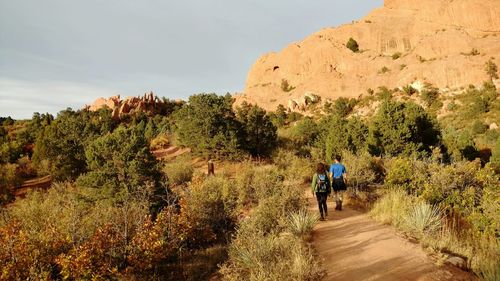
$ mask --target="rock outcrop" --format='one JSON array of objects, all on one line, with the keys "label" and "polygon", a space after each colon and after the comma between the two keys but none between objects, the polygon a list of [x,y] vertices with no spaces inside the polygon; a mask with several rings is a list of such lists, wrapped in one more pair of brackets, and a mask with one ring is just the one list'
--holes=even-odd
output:
[{"label": "rock outcrop", "polygon": [[121,101],[120,95],[109,97],[111,98],[99,98],[90,105],[85,107],[92,111],[96,111],[102,108],[107,107],[112,110],[112,117],[115,119],[119,119],[123,118],[126,114],[130,114],[136,112],[148,112],[154,113],[158,111],[163,104],[162,100],[153,94],[153,91],[142,96],[134,97],[128,97]]},{"label": "rock outcrop", "polygon": [[[268,110],[273,110],[280,104],[301,108],[297,101],[304,97],[306,93],[312,93],[325,99],[335,99],[339,97],[358,97],[370,88],[375,89],[380,86],[395,88],[415,83],[429,83],[441,89],[455,90],[470,84],[478,85],[489,79],[485,69],[485,62],[491,59],[498,65],[500,64],[500,0],[385,0],[384,6],[373,11],[362,20],[334,28],[326,28],[308,37],[300,42],[294,43],[277,53],[270,53],[263,56],[255,63],[249,72],[243,94],[235,96],[237,105],[244,101],[258,104]],[[358,42],[360,51],[355,53],[344,46],[351,37]]]}]

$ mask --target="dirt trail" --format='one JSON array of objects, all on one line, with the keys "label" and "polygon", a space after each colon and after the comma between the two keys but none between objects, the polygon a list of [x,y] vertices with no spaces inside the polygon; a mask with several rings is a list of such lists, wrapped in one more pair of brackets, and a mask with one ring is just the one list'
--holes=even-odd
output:
[{"label": "dirt trail", "polygon": [[52,183],[52,177],[49,175],[42,177],[24,181],[22,185],[18,188],[14,190],[14,196],[17,198],[24,198],[29,190],[38,189],[49,189]]},{"label": "dirt trail", "polygon": [[[348,281],[364,280],[369,281],[412,280],[424,281],[431,280],[452,280],[456,281],[463,280],[477,280],[473,275],[456,268],[448,266],[439,267],[429,258],[418,244],[411,243],[399,236],[392,227],[381,224],[371,219],[365,214],[346,207],[341,211],[334,211],[335,205],[330,197],[328,200],[329,214],[326,221],[320,221],[313,232],[313,244],[321,259],[327,274],[323,280]],[[309,195],[310,207],[312,211],[318,212],[316,199]]]}]

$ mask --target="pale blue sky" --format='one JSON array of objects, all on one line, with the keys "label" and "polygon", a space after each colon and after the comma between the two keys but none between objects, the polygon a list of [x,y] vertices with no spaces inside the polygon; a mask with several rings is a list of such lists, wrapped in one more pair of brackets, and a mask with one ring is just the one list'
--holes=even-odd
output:
[{"label": "pale blue sky", "polygon": [[124,97],[142,94],[151,90],[160,96],[171,98],[186,98],[190,95],[201,92],[231,93],[243,90],[248,70],[258,57],[267,52],[280,50],[289,44],[325,27],[334,26],[361,18],[374,8],[382,6],[383,0],[187,0],[180,1],[160,0],[137,1],[125,0],[0,0],[0,116],[11,116],[15,118],[30,118],[33,112],[49,112],[54,114],[67,107],[77,109],[99,97],[120,94]]}]

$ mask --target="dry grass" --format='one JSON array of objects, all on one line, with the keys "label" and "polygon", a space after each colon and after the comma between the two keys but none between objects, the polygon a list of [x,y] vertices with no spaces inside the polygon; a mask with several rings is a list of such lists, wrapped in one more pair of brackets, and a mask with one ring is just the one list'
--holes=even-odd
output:
[{"label": "dry grass", "polygon": [[194,173],[194,169],[189,160],[190,159],[179,159],[174,162],[168,163],[164,165],[163,171],[167,176],[169,184],[175,186],[185,184],[191,181]]},{"label": "dry grass", "polygon": [[224,265],[221,270],[225,280],[286,280],[318,280],[322,276],[322,272],[318,263],[313,255],[311,250],[300,238],[290,235],[271,234],[262,236],[261,234],[254,232],[248,233],[240,234],[229,248],[229,262]]}]

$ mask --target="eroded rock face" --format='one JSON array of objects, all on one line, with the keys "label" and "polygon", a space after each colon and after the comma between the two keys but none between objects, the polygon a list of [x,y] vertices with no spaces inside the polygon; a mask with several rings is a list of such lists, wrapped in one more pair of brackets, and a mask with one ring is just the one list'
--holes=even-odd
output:
[{"label": "eroded rock face", "polygon": [[119,95],[111,97],[107,99],[102,97],[97,99],[94,103],[87,107],[90,111],[96,111],[102,108],[107,107],[112,109],[112,117],[115,119],[120,119],[124,117],[124,115],[134,112],[140,112],[138,111],[149,112],[155,112],[164,102],[151,92],[147,94],[145,94],[141,97],[128,97],[122,101]]},{"label": "eroded rock face", "polygon": [[[273,110],[280,104],[299,109],[300,105],[289,101],[298,101],[307,93],[313,93],[323,98],[335,99],[339,97],[356,97],[380,86],[395,88],[405,86],[418,81],[431,84],[439,88],[456,89],[470,84],[479,85],[489,79],[484,69],[485,62],[492,58],[496,64],[500,65],[500,0],[386,0],[384,6],[373,11],[362,20],[334,28],[326,28],[297,43],[293,43],[278,53],[270,53],[263,56],[255,63],[249,72],[244,93],[235,97],[237,105],[244,101],[258,104],[268,110]],[[344,46],[351,36],[359,43],[360,52],[354,53]],[[289,86],[285,91],[282,84],[285,79]]]}]

